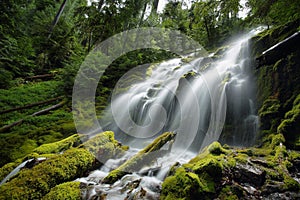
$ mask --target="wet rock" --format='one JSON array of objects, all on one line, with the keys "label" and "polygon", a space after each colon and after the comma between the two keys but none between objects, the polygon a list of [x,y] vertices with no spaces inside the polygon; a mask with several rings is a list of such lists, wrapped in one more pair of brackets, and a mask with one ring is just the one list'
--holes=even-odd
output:
[{"label": "wet rock", "polygon": [[270,194],[270,195],[263,198],[263,199],[268,200],[295,200],[300,199],[300,193],[290,192],[281,193],[275,192],[277,193]]},{"label": "wet rock", "polygon": [[284,185],[284,183],[280,182],[272,182],[274,183],[269,183],[264,186],[262,190],[262,194],[265,195],[271,194],[277,192],[281,192]]},{"label": "wet rock", "polygon": [[252,166],[248,164],[237,164],[235,168],[234,169],[234,174],[233,172],[234,177],[233,178],[236,182],[243,183],[249,183],[249,184],[254,186],[259,187],[263,185],[265,181],[265,177],[266,173],[265,171],[255,166]]},{"label": "wet rock", "polygon": [[250,159],[250,160],[252,163],[260,165],[264,167],[268,167],[268,165],[267,161],[259,159]]}]

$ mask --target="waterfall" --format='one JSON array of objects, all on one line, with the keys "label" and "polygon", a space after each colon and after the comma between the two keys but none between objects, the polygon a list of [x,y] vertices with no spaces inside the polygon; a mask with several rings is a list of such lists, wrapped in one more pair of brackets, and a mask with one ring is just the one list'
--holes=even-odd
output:
[{"label": "waterfall", "polygon": [[[216,140],[232,145],[241,146],[248,146],[253,144],[257,127],[258,119],[255,113],[254,99],[255,91],[253,84],[254,80],[251,73],[251,63],[248,40],[256,33],[253,31],[229,44],[223,56],[217,60],[213,54],[208,57],[196,57],[192,54],[182,58],[176,58],[157,64],[136,68],[126,74],[120,79],[112,96],[112,102],[101,121],[104,130],[114,130],[117,139],[123,143],[136,148],[142,148],[160,134],[165,131],[173,131],[177,133],[176,139],[172,151],[182,152],[189,151],[199,152],[204,147]],[[146,73],[142,80],[134,83],[128,88],[128,81],[140,75],[140,71]]]},{"label": "waterfall", "polygon": [[[142,195],[144,199],[159,199],[161,185],[171,167],[177,163],[186,163],[195,156],[203,148],[212,142],[218,140],[223,143],[239,146],[248,146],[253,144],[258,127],[258,117],[256,116],[254,79],[251,73],[251,63],[248,40],[256,33],[253,31],[229,44],[223,56],[216,59],[216,55],[212,54],[208,58],[200,57],[195,57],[191,54],[183,58],[177,58],[149,66],[143,66],[137,71],[148,74],[142,80],[128,87],[128,81],[133,76],[137,76],[136,71],[130,72],[120,80],[112,97],[112,104],[107,108],[106,113],[100,122],[105,129],[114,131],[117,139],[124,144],[129,145],[130,149],[123,158],[108,160],[100,170],[96,170],[87,177],[75,180],[87,184],[87,188],[83,190],[84,199],[92,199],[96,196],[105,195],[107,199],[136,199]],[[173,131],[177,133],[173,146],[164,147],[172,150],[163,157],[157,158],[156,162],[150,163],[138,172],[126,175],[120,180],[112,185],[102,184],[101,181],[109,171],[120,165],[164,131]],[[119,92],[120,88],[125,88],[125,92]]]}]

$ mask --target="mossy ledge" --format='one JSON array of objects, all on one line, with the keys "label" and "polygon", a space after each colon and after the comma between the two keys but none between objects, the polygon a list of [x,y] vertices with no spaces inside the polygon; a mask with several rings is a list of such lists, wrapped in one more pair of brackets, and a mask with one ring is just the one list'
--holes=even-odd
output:
[{"label": "mossy ledge", "polygon": [[[40,199],[50,191],[54,187],[65,182],[71,181],[79,177],[85,176],[89,171],[94,169],[99,166],[108,159],[108,156],[115,156],[120,155],[124,151],[120,143],[114,139],[114,135],[113,132],[104,132],[75,148],[71,148],[67,150],[62,154],[57,154],[43,162],[36,165],[30,169],[22,169],[19,173],[6,183],[0,187],[0,199]],[[97,152],[97,158],[101,158],[100,163],[95,157],[94,152]]]},{"label": "mossy ledge", "polygon": [[262,148],[246,148],[242,149],[230,147],[226,145],[226,149],[217,142],[213,143],[207,147],[199,154],[188,163],[174,169],[164,181],[162,187],[160,200],[193,199],[219,199],[258,199],[271,198],[273,194],[284,196],[286,195],[292,199],[298,197],[300,190],[300,185],[295,178],[295,173],[298,165],[299,153],[292,151],[287,151],[283,143],[285,140],[282,134],[274,134],[269,136]]}]

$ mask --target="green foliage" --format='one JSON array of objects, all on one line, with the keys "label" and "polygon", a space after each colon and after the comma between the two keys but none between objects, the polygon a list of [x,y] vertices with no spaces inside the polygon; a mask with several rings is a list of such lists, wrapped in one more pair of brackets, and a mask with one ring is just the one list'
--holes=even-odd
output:
[{"label": "green foliage", "polygon": [[248,16],[250,20],[251,20],[255,23],[261,23],[269,25],[274,25],[285,24],[286,22],[298,20],[300,18],[299,11],[300,7],[299,2],[291,0],[268,0],[264,1],[256,0],[249,0],[247,5],[249,6],[250,10],[250,15]]}]

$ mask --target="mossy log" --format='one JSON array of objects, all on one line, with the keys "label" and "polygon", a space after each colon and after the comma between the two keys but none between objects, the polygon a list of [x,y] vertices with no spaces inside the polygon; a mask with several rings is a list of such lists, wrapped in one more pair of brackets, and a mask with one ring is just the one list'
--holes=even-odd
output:
[{"label": "mossy log", "polygon": [[14,111],[18,111],[30,108],[41,105],[48,104],[49,104],[55,101],[59,100],[63,98],[63,96],[59,96],[59,97],[54,98],[43,101],[41,101],[25,105],[26,106],[17,107],[5,110],[1,110],[0,113],[1,114],[9,113]]},{"label": "mossy log", "polygon": [[[120,154],[123,150],[121,144],[117,142],[114,138],[113,132],[104,132],[75,148],[68,149],[62,154],[58,154],[37,165],[30,169],[23,169],[15,176],[5,183],[0,188],[0,200],[15,199],[40,199],[50,191],[54,187],[59,184],[73,180],[79,177],[85,176],[90,171],[102,165],[95,157],[94,152],[98,152],[97,156],[100,157],[100,152],[103,152],[104,159],[108,159],[111,156],[117,156],[114,154]],[[69,185],[64,185],[64,188],[71,186]],[[77,139],[73,137],[69,140]],[[94,149],[91,153],[90,149]],[[53,194],[48,194],[52,197]],[[56,148],[57,144],[54,145]]]},{"label": "mossy log", "polygon": [[[32,117],[45,114],[52,110],[58,109],[59,108],[63,106],[63,105],[67,102],[63,101],[57,104],[42,110],[36,112],[30,115],[30,117]],[[0,129],[0,133],[3,132],[7,131],[16,126],[21,124],[26,119],[21,119],[8,125],[6,125],[1,128]]]},{"label": "mossy log", "polygon": [[158,157],[163,153],[165,153],[164,151],[160,151],[161,147],[165,145],[167,142],[171,141],[175,138],[175,134],[171,132],[165,132],[154,140],[153,142],[146,147],[124,163],[119,167],[116,169],[112,171],[103,179],[103,183],[107,183],[111,184],[122,178],[126,174],[138,171],[144,166],[148,164],[154,160]]}]

